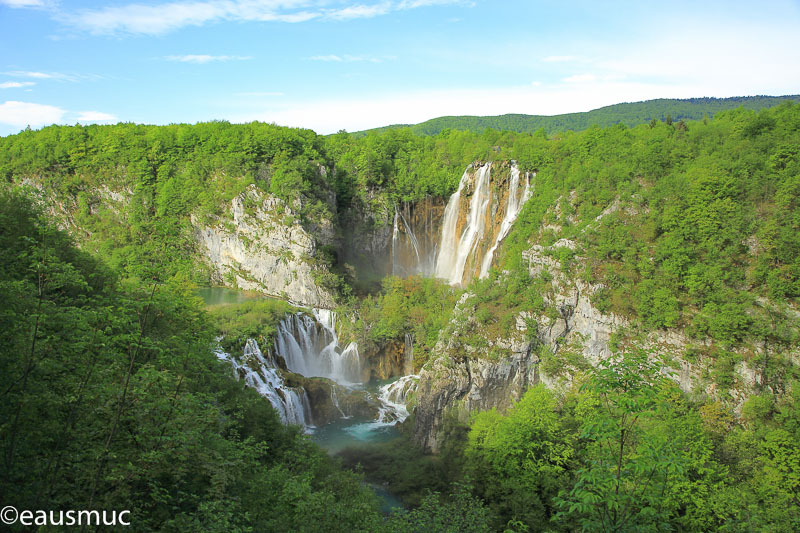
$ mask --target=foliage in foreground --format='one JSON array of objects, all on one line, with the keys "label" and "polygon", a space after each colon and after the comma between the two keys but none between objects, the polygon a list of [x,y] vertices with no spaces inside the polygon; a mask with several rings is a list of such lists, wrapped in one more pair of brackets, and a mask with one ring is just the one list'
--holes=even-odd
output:
[{"label": "foliage in foreground", "polygon": [[45,222],[25,198],[0,191],[0,450],[0,500],[19,509],[84,509],[131,510],[132,531],[372,531],[382,523],[374,496],[354,475],[341,470],[296,428],[283,426],[269,403],[229,375],[231,370],[212,355],[214,329],[189,285],[179,279],[151,286],[119,279],[98,261],[73,247],[68,237]]}]

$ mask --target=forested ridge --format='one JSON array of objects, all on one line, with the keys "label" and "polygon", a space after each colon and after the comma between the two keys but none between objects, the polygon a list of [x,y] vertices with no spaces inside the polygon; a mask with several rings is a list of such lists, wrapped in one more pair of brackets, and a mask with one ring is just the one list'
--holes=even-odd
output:
[{"label": "forested ridge", "polygon": [[[428,136],[407,128],[321,137],[313,132],[261,124],[54,126],[0,138],[0,265],[2,501],[19,507],[132,509],[135,530],[286,531],[788,531],[800,529],[800,392],[798,385],[798,299],[800,295],[800,104],[785,103],[758,112],[739,107],[694,122],[673,116],[628,127],[622,115],[613,126],[557,133],[446,129]],[[452,419],[446,424],[446,444],[437,457],[424,456],[405,440],[376,450],[342,454],[346,465],[362,464],[369,478],[387,483],[418,508],[384,518],[359,475],[342,468],[293,428],[285,428],[267,402],[235,380],[212,353],[217,335],[232,346],[259,334],[268,343],[279,317],[293,308],[283,303],[252,304],[241,312],[205,310],[190,289],[210,279],[192,236],[192,219],[213,216],[250,185],[295,206],[299,224],[310,229],[329,219],[343,241],[342,225],[364,212],[377,215],[387,204],[451,195],[468,163],[511,160],[534,175],[532,198],[524,205],[488,278],[458,289],[429,278],[385,278],[378,290],[362,283],[334,246],[324,250],[342,315],[353,318],[341,334],[375,345],[410,334],[416,339],[415,368],[425,365],[438,343],[464,317],[453,313],[457,303],[469,312],[473,345],[509,334],[520,311],[559,316],[544,297],[554,274],[530,275],[525,256],[534,248],[557,263],[560,276],[598,286],[591,304],[627,321],[612,358],[593,367],[569,347],[540,355],[544,370],[571,374],[556,387],[533,386],[510,410],[473,413],[468,424]],[[688,338],[682,358],[703,369],[708,387],[684,394],[664,368],[675,363],[657,350],[636,349],[636,338],[669,330]],[[737,403],[737,369],[742,363],[762,369],[756,393]],[[480,350],[453,354],[453,359],[505,356]],[[119,207],[110,210],[104,196],[125,196]]]},{"label": "forested ridge", "polygon": [[662,99],[616,104],[585,112],[551,115],[536,115],[510,114],[495,116],[451,116],[439,117],[414,125],[405,124],[378,128],[354,133],[359,136],[374,131],[379,132],[394,128],[410,128],[414,133],[424,135],[435,135],[446,129],[455,129],[480,133],[487,128],[501,130],[532,133],[542,128],[548,134],[570,130],[580,131],[592,126],[606,127],[621,123],[630,127],[656,120],[702,120],[704,116],[711,117],[718,112],[742,107],[756,111],[777,105],[784,101],[800,101],[800,95],[787,95],[778,97],[762,96],[716,98]]}]

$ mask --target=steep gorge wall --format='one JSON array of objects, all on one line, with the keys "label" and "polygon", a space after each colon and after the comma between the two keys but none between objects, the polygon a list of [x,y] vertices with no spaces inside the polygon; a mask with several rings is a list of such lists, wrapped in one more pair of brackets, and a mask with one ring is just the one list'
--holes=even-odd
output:
[{"label": "steep gorge wall", "polygon": [[212,280],[217,283],[260,292],[307,306],[330,308],[335,305],[334,295],[317,283],[318,276],[327,271],[327,267],[316,260],[319,242],[332,244],[334,240],[333,224],[328,220],[314,236],[301,225],[294,210],[281,199],[250,186],[246,191],[233,199],[227,215],[208,221],[191,216],[194,233],[202,254],[212,267]]},{"label": "steep gorge wall", "polygon": [[[550,247],[535,245],[523,253],[531,277],[545,274],[552,279],[543,296],[547,307],[557,310],[557,314],[521,312],[517,315],[514,331],[504,337],[492,338],[475,318],[476,309],[469,293],[465,293],[457,307],[449,327],[442,332],[434,354],[422,370],[417,388],[412,433],[414,440],[428,451],[436,452],[440,449],[445,421],[450,415],[461,423],[467,424],[471,412],[495,408],[505,410],[521,397],[529,387],[539,383],[558,389],[570,383],[574,374],[609,357],[619,349],[641,349],[658,354],[670,365],[665,370],[685,393],[722,396],[739,409],[746,398],[758,391],[763,382],[761,370],[743,360],[734,369],[734,386],[724,392],[708,375],[709,360],[688,361],[685,354],[699,342],[689,338],[680,329],[640,331],[627,319],[610,313],[603,313],[593,305],[591,297],[602,286],[585,282],[567,274],[554,256],[559,247],[575,247],[573,242],[562,239]],[[794,353],[795,365],[800,358]]]}]

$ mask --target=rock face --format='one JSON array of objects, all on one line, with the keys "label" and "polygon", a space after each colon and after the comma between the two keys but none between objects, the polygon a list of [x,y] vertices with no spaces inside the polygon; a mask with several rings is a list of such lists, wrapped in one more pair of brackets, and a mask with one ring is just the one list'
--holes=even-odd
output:
[{"label": "rock face", "polygon": [[409,344],[396,341],[390,341],[382,346],[364,347],[360,348],[362,377],[362,382],[368,382],[374,380],[384,380],[403,375],[411,374],[413,370],[411,362],[413,355]]},{"label": "rock face", "polygon": [[[535,245],[522,254],[532,277],[541,276],[544,271],[551,277],[550,288],[542,295],[546,305],[557,312],[548,315],[523,312],[517,317],[516,331],[507,338],[489,338],[479,335],[483,343],[476,346],[475,331],[480,329],[469,303],[471,295],[467,292],[458,304],[451,325],[442,332],[432,358],[421,371],[415,401],[413,437],[417,443],[432,453],[439,450],[446,417],[452,416],[461,423],[468,423],[470,412],[497,408],[503,411],[521,398],[529,387],[540,382],[556,388],[571,380],[575,369],[567,364],[548,373],[538,353],[549,353],[553,357],[567,351],[576,354],[585,365],[593,365],[611,356],[614,336],[622,339],[628,348],[640,348],[657,353],[675,367],[665,369],[685,392],[700,391],[711,396],[718,393],[714,384],[707,381],[703,375],[707,365],[700,361],[688,362],[684,355],[693,342],[679,330],[652,331],[644,335],[630,335],[633,327],[624,317],[600,312],[591,302],[592,295],[603,287],[568,276],[562,271],[560,262],[554,259],[553,248],[576,246],[563,238],[548,248]],[[726,392],[739,408],[746,397],[755,391],[762,379],[758,371],[741,362],[735,369],[736,386]]]},{"label": "rock face", "polygon": [[436,359],[421,372],[415,398],[413,437],[417,444],[434,453],[440,448],[445,415],[451,410],[461,422],[467,422],[470,412],[496,408],[504,410],[520,399],[530,385],[538,381],[536,373],[538,359],[527,349],[501,361],[463,359],[457,362],[444,356]]},{"label": "rock face", "polygon": [[441,237],[441,225],[445,207],[445,201],[440,198],[428,196],[416,202],[401,202],[395,206],[392,232],[391,249],[391,274],[401,277],[407,277],[413,275],[418,275],[429,277],[433,276]]},{"label": "rock face", "polygon": [[378,417],[381,405],[378,400],[366,391],[346,388],[326,378],[310,378],[286,372],[286,383],[294,387],[302,387],[308,400],[313,424],[317,426],[321,426],[344,417],[352,417],[374,419]]},{"label": "rock face", "polygon": [[192,216],[195,237],[202,252],[212,267],[214,281],[247,290],[259,291],[272,296],[284,298],[298,304],[329,309],[335,305],[333,296],[329,290],[319,286],[316,280],[329,273],[326,267],[314,259],[318,253],[317,244],[311,234],[307,232],[295,217],[295,212],[280,199],[272,195],[263,193],[251,185],[246,191],[233,199],[228,217],[221,217],[209,223]]}]

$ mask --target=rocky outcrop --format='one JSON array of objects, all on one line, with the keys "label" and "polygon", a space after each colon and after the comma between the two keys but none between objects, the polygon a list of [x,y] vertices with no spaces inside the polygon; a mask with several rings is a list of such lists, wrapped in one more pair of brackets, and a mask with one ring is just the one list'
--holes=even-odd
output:
[{"label": "rocky outcrop", "polygon": [[380,346],[365,346],[360,348],[362,381],[367,382],[375,380],[383,381],[394,377],[411,374],[413,370],[411,347],[408,342],[404,343],[399,341],[390,341]]},{"label": "rocky outcrop", "polygon": [[493,408],[506,409],[522,397],[527,389],[539,380],[536,373],[538,358],[526,349],[500,361],[465,358],[457,361],[445,356],[436,359],[421,372],[415,395],[413,438],[422,448],[435,453],[440,447],[445,417],[448,411],[464,424],[468,422],[470,412],[487,410]]},{"label": "rocky outcrop", "polygon": [[246,290],[251,290],[286,299],[294,303],[315,307],[330,308],[334,306],[334,296],[330,291],[320,286],[318,280],[330,274],[324,264],[317,260],[317,243],[314,238],[300,223],[295,212],[280,198],[261,192],[255,186],[251,186],[232,200],[228,215],[210,220],[203,220],[193,215],[191,219],[195,237],[202,253],[212,268],[213,281]]},{"label": "rocky outcrop", "polygon": [[[450,326],[443,331],[432,358],[421,371],[415,401],[413,436],[415,441],[429,451],[436,452],[440,446],[445,420],[449,414],[462,423],[467,423],[471,412],[497,408],[503,411],[520,398],[530,386],[540,382],[550,387],[558,387],[571,381],[573,368],[565,366],[550,374],[537,353],[545,353],[556,362],[563,351],[571,351],[589,366],[612,356],[614,340],[627,349],[640,348],[659,355],[673,367],[665,369],[685,392],[699,391],[712,396],[719,396],[717,386],[705,376],[709,361],[686,361],[686,350],[696,346],[698,341],[690,339],[680,329],[652,331],[634,334],[634,327],[625,317],[600,312],[592,303],[592,296],[604,287],[567,276],[556,258],[558,247],[577,248],[574,242],[562,239],[548,247],[535,245],[522,254],[532,277],[550,277],[550,287],[542,295],[548,308],[556,312],[536,314],[523,311],[517,318],[516,331],[506,338],[494,339],[474,332],[480,331],[468,293],[459,302]],[[735,386],[724,392],[737,409],[748,396],[757,390],[763,379],[758,370],[741,360],[734,370]]]},{"label": "rocky outcrop", "polygon": [[329,379],[316,377],[311,378],[288,372],[284,372],[284,378],[287,385],[293,387],[302,388],[309,403],[313,425],[321,426],[344,417],[353,417],[367,419],[376,419],[379,414],[381,403],[367,391],[344,387]]}]

